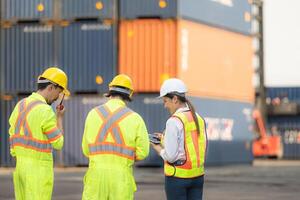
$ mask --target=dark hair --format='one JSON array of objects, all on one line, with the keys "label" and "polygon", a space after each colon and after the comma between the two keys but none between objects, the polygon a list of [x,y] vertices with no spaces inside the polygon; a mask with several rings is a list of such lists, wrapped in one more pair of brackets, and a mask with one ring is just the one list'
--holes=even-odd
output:
[{"label": "dark hair", "polygon": [[196,125],[197,133],[200,134],[200,130],[198,118],[194,107],[190,101],[186,98],[184,93],[180,93],[174,92],[176,93],[168,93],[168,94],[164,96],[167,97],[171,99],[176,95],[179,100],[179,101],[183,103],[187,103],[190,110],[191,110],[193,119],[194,120]]},{"label": "dark hair", "polygon": [[113,97],[121,97],[122,100],[130,102],[133,100],[128,96],[130,95],[123,93],[112,90],[111,90],[104,96],[108,97],[112,96]]},{"label": "dark hair", "polygon": [[[63,90],[65,89],[57,84],[51,82],[47,82],[45,83],[39,83],[37,84],[38,90],[44,90],[47,86],[52,84],[52,86],[53,84],[56,89],[58,87]],[[42,77],[40,78],[38,79],[40,80],[46,80],[46,79]]]}]

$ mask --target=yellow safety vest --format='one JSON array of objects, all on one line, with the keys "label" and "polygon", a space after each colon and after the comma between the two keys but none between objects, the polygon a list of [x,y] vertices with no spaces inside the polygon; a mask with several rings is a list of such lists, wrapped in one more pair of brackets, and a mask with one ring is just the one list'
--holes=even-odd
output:
[{"label": "yellow safety vest", "polygon": [[[51,143],[55,142],[62,137],[61,130],[57,128],[56,124],[56,120],[52,120],[48,121],[45,118],[50,116],[46,116],[46,113],[50,113],[55,116],[50,106],[45,103],[47,102],[40,100],[41,96],[34,92],[31,96],[20,101],[12,114],[10,121],[11,125],[10,132],[10,143],[11,149],[15,152],[16,156],[22,156],[35,158],[45,160],[52,160],[52,152],[53,148]],[[45,125],[46,129],[43,129],[42,125]],[[44,116],[40,116],[43,114]]]},{"label": "yellow safety vest", "polygon": [[205,123],[203,119],[197,114],[199,125],[200,131],[199,135],[197,132],[196,125],[193,119],[191,111],[185,112],[177,113],[172,116],[178,118],[183,123],[184,127],[184,145],[186,157],[186,160],[184,164],[179,166],[165,162],[164,166],[165,176],[172,176],[180,178],[191,178],[200,176],[205,174],[204,167],[205,159],[207,144],[207,138],[205,128]]},{"label": "yellow safety vest", "polygon": [[[136,113],[124,105],[126,104],[120,100],[113,99],[104,104],[93,109],[89,114],[86,121],[85,133],[84,133],[82,146],[84,154],[91,160],[100,158],[102,161],[109,162],[113,161],[120,164],[123,163],[130,167],[133,164],[134,160],[142,160],[149,154],[149,143],[148,134],[143,119]],[[136,148],[138,148],[138,152],[136,152]],[[110,157],[114,155],[114,158]]]},{"label": "yellow safety vest", "polygon": [[[105,154],[111,154],[116,155],[127,158],[134,161],[135,155],[135,147],[126,145],[124,141],[123,135],[120,129],[118,122],[133,112],[127,107],[121,107],[113,112],[111,112],[105,104],[96,108],[99,117],[103,122],[98,132],[95,142],[89,145],[89,149],[90,155]],[[110,133],[114,140],[114,142],[106,142],[107,137]]]}]

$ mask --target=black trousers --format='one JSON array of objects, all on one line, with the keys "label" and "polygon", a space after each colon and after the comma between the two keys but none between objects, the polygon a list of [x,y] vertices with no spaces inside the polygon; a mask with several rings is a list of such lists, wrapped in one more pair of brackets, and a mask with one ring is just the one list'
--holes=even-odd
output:
[{"label": "black trousers", "polygon": [[204,176],[205,175],[193,178],[183,178],[171,177],[165,176],[165,190],[167,198],[167,200],[202,200],[203,190],[204,180]]}]

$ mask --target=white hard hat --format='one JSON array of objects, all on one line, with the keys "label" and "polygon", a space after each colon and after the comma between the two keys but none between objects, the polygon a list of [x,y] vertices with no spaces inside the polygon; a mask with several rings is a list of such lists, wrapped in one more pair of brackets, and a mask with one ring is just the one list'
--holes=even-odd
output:
[{"label": "white hard hat", "polygon": [[174,93],[175,92],[181,94],[183,94],[187,92],[187,88],[183,81],[179,79],[175,78],[171,78],[164,81],[160,89],[160,94],[159,98],[160,98],[170,93]]}]

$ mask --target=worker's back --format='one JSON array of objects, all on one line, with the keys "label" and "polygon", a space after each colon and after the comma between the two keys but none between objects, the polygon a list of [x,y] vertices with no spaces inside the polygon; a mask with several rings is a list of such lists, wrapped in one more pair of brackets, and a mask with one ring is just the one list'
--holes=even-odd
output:
[{"label": "worker's back", "polygon": [[82,146],[84,154],[89,157],[90,163],[93,162],[98,165],[112,164],[132,167],[134,160],[142,160],[149,154],[149,144],[147,136],[147,131],[142,118],[138,114],[126,107],[125,103],[122,101],[117,99],[113,99],[102,105],[97,107],[90,111],[87,117],[83,141],[83,146]]},{"label": "worker's back", "polygon": [[108,102],[93,109],[89,113],[86,120],[84,134],[82,144],[83,153],[89,158],[89,168],[84,179],[85,186],[83,194],[83,199],[133,199],[133,195],[132,191],[136,191],[136,187],[132,171],[132,166],[135,160],[141,160],[148,156],[149,150],[149,142],[147,130],[143,120],[138,114],[127,108],[125,102],[119,99],[110,99]]}]

